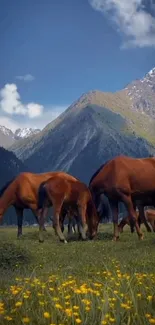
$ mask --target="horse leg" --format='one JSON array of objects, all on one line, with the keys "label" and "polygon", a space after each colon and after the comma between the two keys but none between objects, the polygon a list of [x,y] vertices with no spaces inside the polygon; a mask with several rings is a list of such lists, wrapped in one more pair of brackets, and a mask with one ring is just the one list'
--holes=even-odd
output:
[{"label": "horse leg", "polygon": [[23,209],[15,208],[17,217],[18,230],[17,233],[17,238],[20,238],[22,235],[22,231],[23,217]]},{"label": "horse leg", "polygon": [[[32,211],[37,223],[39,224],[38,212],[36,210],[34,211],[33,209]],[[45,227],[45,225],[43,225],[43,231],[47,231]],[[48,209],[49,208],[44,208],[45,210],[45,215],[46,213],[46,212]]]},{"label": "horse leg", "polygon": [[110,205],[112,213],[113,218],[114,232],[113,240],[115,241],[119,240],[119,235],[118,220],[118,202],[113,200],[109,200]]},{"label": "horse leg", "polygon": [[120,233],[123,233],[123,229],[126,224],[127,224],[126,219],[127,218],[123,218],[119,224],[118,227]]},{"label": "horse leg", "polygon": [[144,238],[143,234],[140,229],[137,218],[136,212],[133,205],[131,197],[126,195],[122,194],[122,198],[125,205],[127,209],[128,210],[130,223],[131,231],[134,230],[134,226],[136,227],[136,231],[138,236],[139,236],[139,239],[143,239]]},{"label": "horse leg", "polygon": [[60,215],[63,203],[64,197],[60,196],[58,197],[53,200],[53,209],[54,213],[52,214],[54,214],[53,223],[53,227],[55,230],[56,235],[58,236],[61,242],[67,243],[67,241],[64,236],[60,226]]},{"label": "horse leg", "polygon": [[45,206],[45,208],[43,207],[42,209],[38,210],[37,214],[38,218],[39,226],[39,242],[42,243],[44,242],[43,232],[44,230],[44,226],[46,215],[47,210]]},{"label": "horse leg", "polygon": [[[147,231],[150,232],[151,232],[151,229],[146,219],[144,211],[144,206],[141,205],[138,207],[139,211],[139,215],[140,221],[142,224],[143,222],[145,226]],[[140,225],[139,226],[140,228]]]},{"label": "horse leg", "polygon": [[77,219],[78,229],[80,236],[83,239],[81,240],[86,240],[86,233],[87,229],[86,218],[86,204],[79,204],[78,207],[78,215],[76,219]]}]

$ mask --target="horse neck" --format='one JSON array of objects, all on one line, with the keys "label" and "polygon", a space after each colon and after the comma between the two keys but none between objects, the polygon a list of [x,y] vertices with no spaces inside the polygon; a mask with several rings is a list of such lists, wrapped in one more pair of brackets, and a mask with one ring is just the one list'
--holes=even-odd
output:
[{"label": "horse neck", "polygon": [[12,205],[15,201],[15,183],[13,183],[15,182],[11,183],[5,191],[0,198],[0,215],[4,214],[4,213],[8,207]]}]

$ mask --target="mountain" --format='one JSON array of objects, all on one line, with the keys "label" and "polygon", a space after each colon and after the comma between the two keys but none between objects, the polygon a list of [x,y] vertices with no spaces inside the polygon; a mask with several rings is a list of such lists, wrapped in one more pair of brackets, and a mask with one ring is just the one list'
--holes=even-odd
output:
[{"label": "mountain", "polygon": [[30,136],[38,134],[41,130],[40,129],[24,128],[22,129],[18,128],[15,132],[15,134],[14,132],[16,138],[26,138]]},{"label": "mountain", "polygon": [[[148,73],[143,79],[132,83],[122,90],[114,93],[106,93],[95,90],[84,94],[56,119],[50,123],[40,132],[34,136],[29,138],[20,140],[9,148],[35,172],[41,172],[51,170],[64,170],[80,178],[84,181],[88,182],[93,172],[102,164],[116,155],[123,154],[135,157],[146,157],[151,155],[155,155],[155,119],[152,112],[155,110],[153,91],[155,85],[154,74],[154,68],[152,72]],[[143,86],[142,95],[137,101],[137,94],[140,90]],[[152,83],[152,87],[147,86],[149,78]],[[146,102],[150,104],[150,109],[146,110]],[[152,93],[148,95],[149,88],[151,88]],[[138,100],[142,102],[138,107]],[[141,99],[145,97],[145,102]],[[132,88],[132,97],[131,93]]]},{"label": "mountain", "polygon": [[0,146],[7,147],[13,144],[14,142],[14,133],[9,129],[3,126],[0,126]]},{"label": "mountain", "polygon": [[131,109],[140,113],[145,114],[154,119],[155,117],[155,68],[154,68],[148,72],[143,79],[133,81],[132,83],[127,86],[124,90],[127,96],[129,97],[131,105]]},{"label": "mountain", "polygon": [[4,146],[2,147],[7,148],[13,144],[17,141],[23,138],[27,138],[27,137],[35,135],[39,133],[41,131],[38,129],[26,128],[20,129],[20,128],[18,129],[14,132],[4,126],[0,126],[0,146]]}]

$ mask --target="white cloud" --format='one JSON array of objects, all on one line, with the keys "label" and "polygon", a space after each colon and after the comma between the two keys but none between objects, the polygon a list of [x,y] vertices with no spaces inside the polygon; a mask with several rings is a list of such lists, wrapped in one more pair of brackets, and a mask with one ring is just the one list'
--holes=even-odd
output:
[{"label": "white cloud", "polygon": [[20,76],[16,76],[16,79],[21,80],[27,82],[28,82],[32,81],[36,78],[30,74],[25,74],[27,75]]},{"label": "white cloud", "polygon": [[33,128],[38,128],[42,129],[49,123],[61,114],[69,105],[63,105],[61,106],[55,105],[44,108],[42,105],[32,102],[24,105],[21,101],[20,95],[17,88],[16,84],[6,84],[0,91],[0,125],[7,127],[13,131],[14,131],[18,128],[30,127]]},{"label": "white cloud", "polygon": [[3,115],[2,116],[0,111],[0,125],[4,126],[14,131],[18,128],[23,128],[27,127],[43,129],[46,125],[59,116],[69,105],[67,106],[56,106],[48,107],[47,109],[41,117],[37,116],[32,119],[31,119],[27,116],[28,117],[24,116],[24,120],[23,118],[17,118],[17,116],[10,117]]},{"label": "white cloud", "polygon": [[29,103],[26,105],[23,104],[20,99],[20,95],[18,92],[16,84],[6,84],[0,91],[0,109],[6,113],[11,115],[15,114],[20,115],[24,115],[30,117],[28,118],[33,118],[42,115],[43,111],[43,106],[39,104],[33,103]]},{"label": "white cloud", "polygon": [[18,122],[17,122],[12,119],[5,116],[0,116],[0,126],[4,126],[13,131],[14,131],[20,127]]},{"label": "white cloud", "polygon": [[[155,18],[153,13],[155,8],[153,0],[146,0],[148,1],[142,0],[88,0],[93,8],[103,13],[109,14],[110,19],[112,19],[115,24],[119,29],[120,32],[124,33],[126,40],[123,45],[123,48],[127,47],[136,46],[140,47],[151,46],[155,46]],[[149,13],[146,9],[146,5],[150,8]]]}]

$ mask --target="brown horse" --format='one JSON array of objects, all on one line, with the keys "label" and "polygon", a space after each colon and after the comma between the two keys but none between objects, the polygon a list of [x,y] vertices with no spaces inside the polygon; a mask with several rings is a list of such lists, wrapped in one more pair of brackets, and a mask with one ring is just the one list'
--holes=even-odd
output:
[{"label": "brown horse", "polygon": [[[39,223],[38,216],[39,218],[38,201],[38,190],[41,183],[44,182],[57,173],[55,172],[50,172],[46,173],[36,174],[26,172],[20,174],[9,182],[1,189],[0,194],[0,221],[5,213],[9,206],[13,205],[16,211],[18,223],[18,232],[17,236],[19,237],[22,233],[23,213],[23,209],[31,209],[37,220]],[[48,208],[44,209],[44,218],[45,218]],[[61,171],[60,174],[64,174]],[[69,175],[71,179],[73,177]]]},{"label": "brown horse", "polygon": [[[85,184],[75,178],[69,178],[70,175],[64,173],[63,175],[59,173],[41,185],[39,189],[39,209],[42,209],[48,205],[52,205],[54,210],[54,216],[53,225],[55,232],[58,236],[60,240],[65,243],[67,242],[62,232],[60,220],[60,214],[63,208],[64,209],[68,210],[69,206],[75,212],[74,215],[76,219],[78,227],[79,232],[83,240],[87,239],[86,238],[86,229],[88,223],[88,228],[91,240],[96,234],[96,222],[98,222],[98,218],[96,209],[89,190]],[[42,227],[44,223],[44,218],[42,214],[41,216],[40,230],[39,235],[39,241],[43,243],[43,236]]]},{"label": "brown horse", "polygon": [[131,227],[133,229],[135,224],[137,233],[140,239],[143,239],[143,234],[140,229],[136,216],[136,202],[138,201],[141,203],[149,197],[152,197],[152,202],[154,199],[154,206],[155,202],[155,158],[148,158],[138,159],[125,156],[119,156],[113,159],[112,159],[100,168],[92,177],[90,181],[89,187],[93,196],[95,203],[99,201],[99,198],[102,193],[108,197],[112,211],[113,216],[114,230],[114,240],[117,240],[119,237],[118,220],[118,203],[123,202],[128,210]]},{"label": "brown horse", "polygon": [[[145,211],[146,220],[150,223],[154,232],[155,232],[155,210],[149,209]],[[121,232],[122,234],[124,226],[126,225],[130,225],[130,221],[128,215],[127,217],[123,218],[119,224],[118,226],[120,234]],[[137,211],[136,215],[137,213],[137,219],[139,218],[139,214]],[[149,233],[151,229],[151,227],[149,231],[147,227],[146,228]],[[140,225],[142,223],[144,223],[140,221]]]}]

